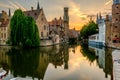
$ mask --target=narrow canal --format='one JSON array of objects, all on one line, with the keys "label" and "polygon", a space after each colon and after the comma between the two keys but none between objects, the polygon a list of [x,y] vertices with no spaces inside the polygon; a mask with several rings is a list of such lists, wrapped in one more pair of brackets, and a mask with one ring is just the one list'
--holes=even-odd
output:
[{"label": "narrow canal", "polygon": [[0,49],[0,69],[1,69],[0,73],[2,73],[2,70],[6,71],[6,74],[0,78],[3,80],[9,80],[13,78],[16,78],[16,80],[113,80],[112,69],[113,64],[112,63],[111,49],[98,48],[96,47],[81,45],[56,45],[58,46],[40,47],[42,48],[24,50],[22,49],[14,49],[9,47],[1,46]]}]

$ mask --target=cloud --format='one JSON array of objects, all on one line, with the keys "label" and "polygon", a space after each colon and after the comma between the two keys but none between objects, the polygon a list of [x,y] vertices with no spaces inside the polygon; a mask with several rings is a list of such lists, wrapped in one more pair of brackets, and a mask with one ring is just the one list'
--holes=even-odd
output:
[{"label": "cloud", "polygon": [[80,5],[71,0],[69,1],[70,7],[71,11],[70,9],[70,15],[74,16],[72,15],[74,15],[79,18],[86,18],[88,16],[84,15],[83,14],[83,13],[80,9]]},{"label": "cloud", "polygon": [[0,2],[0,7],[9,8],[13,9],[15,8],[7,4],[1,3]]},{"label": "cloud", "polygon": [[23,11],[26,11],[26,9],[20,4],[16,1],[15,4],[20,7]]},{"label": "cloud", "polygon": [[19,8],[24,11],[26,11],[26,9],[16,1],[14,4],[12,1],[8,1],[10,5],[16,9],[20,9]]},{"label": "cloud", "polygon": [[10,1],[8,1],[10,5],[14,7],[15,9],[19,9],[19,7],[17,5]]},{"label": "cloud", "polygon": [[112,0],[107,1],[104,5],[105,6],[109,5],[111,2],[112,4]]},{"label": "cloud", "polygon": [[88,19],[86,13],[85,15],[83,11],[81,11],[80,6],[81,5],[75,2],[73,1],[75,0],[69,0],[68,2],[69,6],[68,4],[70,11],[69,9],[70,23],[70,29],[74,28],[75,26],[77,30],[80,30],[84,23],[87,23]]}]

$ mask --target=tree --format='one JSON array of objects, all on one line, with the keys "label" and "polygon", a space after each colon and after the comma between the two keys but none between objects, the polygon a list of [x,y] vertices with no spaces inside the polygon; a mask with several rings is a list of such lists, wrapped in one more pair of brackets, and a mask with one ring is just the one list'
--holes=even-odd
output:
[{"label": "tree", "polygon": [[87,38],[91,35],[98,33],[97,28],[98,30],[98,26],[94,21],[90,21],[90,22],[83,26],[83,27],[80,32],[80,37],[85,38]]},{"label": "tree", "polygon": [[19,9],[17,10],[16,10],[11,20],[10,25],[10,30],[11,28],[10,35],[10,40],[12,44],[13,45],[17,46],[30,47],[35,46],[39,46],[40,42],[39,34],[37,25],[36,24],[33,18],[31,17],[29,17],[25,16],[23,12]]}]

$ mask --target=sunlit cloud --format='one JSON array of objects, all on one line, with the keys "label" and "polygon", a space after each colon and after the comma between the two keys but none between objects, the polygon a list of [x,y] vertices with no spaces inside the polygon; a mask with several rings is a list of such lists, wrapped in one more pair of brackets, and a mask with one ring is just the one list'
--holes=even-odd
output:
[{"label": "sunlit cloud", "polygon": [[16,9],[20,9],[24,11],[26,11],[26,9],[16,1],[14,4],[12,1],[8,1],[10,5]]},{"label": "sunlit cloud", "polygon": [[84,18],[82,17],[86,18],[88,16],[84,15],[83,15],[82,11],[80,9],[80,5],[71,0],[69,1],[70,5],[70,15],[74,15],[75,18],[75,16],[79,18]]},{"label": "sunlit cloud", "polygon": [[15,8],[7,4],[1,3],[0,2],[0,7],[7,8],[9,8],[13,9]]},{"label": "sunlit cloud", "polygon": [[16,1],[15,4],[21,8],[19,9],[23,9],[21,10],[26,11],[26,9],[20,4]]},{"label": "sunlit cloud", "polygon": [[77,30],[80,30],[84,23],[86,23],[87,17],[86,13],[85,15],[84,12],[82,12],[80,8],[80,4],[76,3],[72,0],[69,0],[69,5],[70,9],[69,13],[70,17],[70,23],[71,21],[70,26],[71,29],[75,27]]},{"label": "sunlit cloud", "polygon": [[15,9],[19,9],[19,7],[12,2],[10,1],[8,1],[10,5],[14,7]]},{"label": "sunlit cloud", "polygon": [[110,4],[110,2],[111,4],[113,0],[110,0],[104,4],[106,6]]}]

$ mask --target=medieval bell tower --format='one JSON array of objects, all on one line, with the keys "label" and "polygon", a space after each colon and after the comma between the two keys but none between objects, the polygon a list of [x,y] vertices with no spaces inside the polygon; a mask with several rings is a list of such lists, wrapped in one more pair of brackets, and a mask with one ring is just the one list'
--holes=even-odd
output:
[{"label": "medieval bell tower", "polygon": [[119,38],[120,40],[120,0],[113,0],[112,11],[112,25],[111,30],[112,34],[111,35],[111,39],[112,43],[119,43],[120,42]]},{"label": "medieval bell tower", "polygon": [[68,7],[64,7],[64,14],[63,18],[64,24],[64,29],[65,37],[65,41],[68,41],[69,37],[69,18],[68,9],[69,11]]}]

